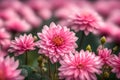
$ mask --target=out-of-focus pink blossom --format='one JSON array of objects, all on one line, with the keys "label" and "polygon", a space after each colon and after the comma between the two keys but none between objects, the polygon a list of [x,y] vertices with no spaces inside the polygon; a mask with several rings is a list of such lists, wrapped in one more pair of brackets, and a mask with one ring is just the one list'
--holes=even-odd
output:
[{"label": "out-of-focus pink blossom", "polygon": [[100,0],[98,2],[97,0],[94,6],[94,7],[99,13],[105,17],[106,17],[114,10],[119,8],[119,1],[115,0],[111,0],[107,1],[107,0],[106,1],[102,0],[103,1]]},{"label": "out-of-focus pink blossom", "polygon": [[0,56],[3,57],[7,55],[8,53],[2,50],[0,50]]},{"label": "out-of-focus pink blossom", "polygon": [[106,22],[100,29],[99,27],[97,34],[104,36],[105,36],[110,40],[108,41],[112,41],[115,36],[116,36],[120,29],[118,26],[111,22]]},{"label": "out-of-focus pink blossom", "polygon": [[6,9],[0,10],[0,17],[4,20],[9,20],[19,18],[19,15],[12,9],[8,8]]},{"label": "out-of-focus pink blossom", "polygon": [[68,19],[69,16],[74,15],[74,14],[79,12],[79,7],[76,5],[72,3],[69,3],[65,5],[57,10],[56,9],[55,15],[57,18],[62,19]]},{"label": "out-of-focus pink blossom", "polygon": [[108,21],[115,23],[115,24],[120,26],[120,10],[115,10],[112,12],[111,13],[108,18]]},{"label": "out-of-focus pink blossom", "polygon": [[22,15],[25,20],[26,18],[26,22],[27,20],[32,26],[36,27],[40,25],[41,21],[40,17],[39,19],[37,15],[36,16],[34,12],[29,6],[23,5],[18,12]]},{"label": "out-of-focus pink blossom", "polygon": [[5,26],[7,29],[8,30],[18,32],[26,32],[31,30],[31,25],[24,20],[18,19],[11,19],[13,20],[9,20],[5,22]]},{"label": "out-of-focus pink blossom", "polygon": [[45,10],[45,8],[43,9],[38,11],[38,14],[42,19],[47,20],[51,18],[52,16],[52,14],[50,10],[46,8]]},{"label": "out-of-focus pink blossom", "polygon": [[4,23],[2,19],[0,19],[0,28],[4,26]]},{"label": "out-of-focus pink blossom", "polygon": [[10,40],[11,36],[10,33],[7,32],[4,28],[0,28],[0,48],[4,49],[5,51],[10,45]]},{"label": "out-of-focus pink blossom", "polygon": [[101,27],[103,23],[103,21],[100,15],[96,14],[98,13],[96,12],[90,8],[84,8],[80,9],[80,11],[75,13],[76,14],[70,15],[69,21],[70,27],[76,31],[82,30],[83,32],[84,30],[85,35],[87,35],[91,32],[93,32]]},{"label": "out-of-focus pink blossom", "polygon": [[40,54],[44,54],[49,57],[52,63],[54,63],[60,60],[61,60],[61,59],[65,54],[69,54],[69,52],[74,51],[77,46],[75,42],[76,42],[77,38],[75,35],[75,33],[71,32],[70,29],[69,29],[66,27],[62,27],[59,25],[54,24],[56,23],[52,23],[51,22],[50,27],[46,26],[45,25],[42,31],[42,33],[38,33],[38,37],[42,40],[38,41],[38,47],[40,48],[39,52]]},{"label": "out-of-focus pink blossom", "polygon": [[75,55],[65,56],[63,60],[60,61],[61,66],[60,67],[58,70],[60,71],[59,74],[60,79],[71,80],[97,80],[97,78],[95,74],[96,72],[96,74],[100,74],[101,73],[100,68],[101,70],[103,63],[102,65],[102,61],[99,56],[96,56],[95,53],[89,52],[90,51],[85,51],[81,50],[79,53],[77,52],[73,54]]},{"label": "out-of-focus pink blossom", "polygon": [[47,20],[51,18],[52,16],[51,8],[51,4],[50,1],[45,0],[41,0],[33,1],[35,0],[30,0],[28,3],[28,4],[32,9],[36,11],[36,12],[42,19]]},{"label": "out-of-focus pink blossom", "polygon": [[32,50],[36,49],[35,48],[34,38],[33,38],[32,34],[27,35],[25,34],[22,36],[21,34],[19,37],[15,37],[15,40],[11,41],[11,43],[10,47],[9,52],[15,52],[13,53],[17,56],[23,54],[27,51]]},{"label": "out-of-focus pink blossom", "polygon": [[24,80],[24,78],[21,74],[20,76],[21,70],[19,69],[17,69],[19,65],[19,61],[15,61],[14,57],[10,58],[9,56],[5,58],[4,57],[0,57],[0,80]]}]

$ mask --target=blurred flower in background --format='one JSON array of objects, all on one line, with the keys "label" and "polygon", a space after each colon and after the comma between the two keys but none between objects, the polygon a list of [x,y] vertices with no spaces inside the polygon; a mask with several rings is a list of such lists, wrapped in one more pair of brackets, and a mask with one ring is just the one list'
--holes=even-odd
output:
[{"label": "blurred flower in background", "polygon": [[[45,79],[48,80],[52,79],[59,80],[57,77],[67,80],[97,80],[95,73],[100,74],[100,80],[106,79],[106,77],[115,80],[120,77],[120,66],[119,68],[120,59],[119,55],[116,55],[120,52],[119,48],[120,44],[120,0],[0,0],[0,80],[24,80],[23,76],[20,76],[21,70],[17,70],[18,67],[22,68],[22,74],[26,75],[26,80],[42,80],[44,76],[46,76],[51,79]],[[100,43],[99,38],[103,36],[107,39],[104,44]],[[38,68],[37,59],[40,54],[39,65],[39,70]],[[59,76],[57,71],[57,64],[59,64]],[[113,73],[116,73],[117,77],[112,78]],[[31,53],[35,53],[24,56],[26,52]],[[51,66],[52,64],[52,68],[55,68],[56,70],[50,71]],[[20,59],[20,66],[18,61],[15,59]],[[26,61],[29,64],[22,64]],[[31,69],[35,65],[35,70]],[[35,77],[39,75],[40,79]],[[99,45],[103,46],[99,49]],[[12,55],[12,58],[8,57]],[[87,44],[89,46],[86,48]],[[88,52],[90,48],[90,52]],[[88,49],[88,51],[85,50]]]}]

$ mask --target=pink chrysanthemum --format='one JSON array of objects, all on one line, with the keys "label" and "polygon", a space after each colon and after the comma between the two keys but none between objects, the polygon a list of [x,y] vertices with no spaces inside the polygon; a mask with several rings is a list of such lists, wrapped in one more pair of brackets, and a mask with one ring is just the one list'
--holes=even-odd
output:
[{"label": "pink chrysanthemum", "polygon": [[118,57],[117,55],[116,57],[116,55],[112,58],[112,62],[111,65],[113,69],[112,70],[113,73],[116,73],[117,78],[120,78],[120,52]]},{"label": "pink chrysanthemum", "polygon": [[102,60],[101,61],[100,57],[96,56],[94,53],[87,51],[85,51],[81,50],[79,54],[77,51],[74,55],[66,56],[65,56],[64,60],[62,60],[60,61],[61,67],[59,68],[60,74],[59,72],[60,79],[64,79],[65,77],[65,80],[97,80],[95,73],[100,74],[101,72],[100,70],[102,66],[102,62],[101,64]]},{"label": "pink chrysanthemum", "polygon": [[112,51],[107,49],[108,48],[103,48],[105,49],[99,49],[98,52],[98,56],[100,56],[100,58],[104,61],[102,62],[106,65],[110,65],[111,64],[112,54],[111,56]]},{"label": "pink chrysanthemum", "polygon": [[69,29],[66,27],[61,27],[60,25],[56,25],[53,23],[50,24],[50,29],[48,26],[44,26],[44,30],[43,28],[42,33],[38,33],[38,35],[41,40],[39,41],[38,42],[38,47],[40,48],[39,53],[44,54],[50,58],[51,62],[54,62],[52,63],[56,62],[61,59],[61,57],[65,55],[66,54],[67,54],[72,51],[74,51],[77,46],[75,42],[76,42],[77,38],[75,35],[75,33],[71,32],[70,29]]},{"label": "pink chrysanthemum", "polygon": [[17,69],[19,65],[19,62],[14,60],[14,57],[10,58],[11,57],[5,57],[7,58],[0,57],[0,80],[24,80],[24,77],[20,75],[21,71],[20,69]]},{"label": "pink chrysanthemum", "polygon": [[86,9],[81,9],[80,11],[75,14],[70,16],[69,20],[71,25],[70,25],[72,29],[76,30],[74,31],[79,31],[80,30],[84,31],[85,35],[88,35],[90,33],[88,32],[93,32],[100,27],[101,27],[103,20],[102,22],[102,18],[93,10],[89,9],[84,8]]},{"label": "pink chrysanthemum", "polygon": [[22,36],[21,34],[20,37],[16,37],[15,40],[11,41],[11,47],[10,45],[11,49],[9,49],[10,52],[14,52],[16,56],[17,55],[20,55],[27,51],[36,49],[34,48],[35,46],[34,39],[32,35],[32,34],[27,35],[25,34]]}]

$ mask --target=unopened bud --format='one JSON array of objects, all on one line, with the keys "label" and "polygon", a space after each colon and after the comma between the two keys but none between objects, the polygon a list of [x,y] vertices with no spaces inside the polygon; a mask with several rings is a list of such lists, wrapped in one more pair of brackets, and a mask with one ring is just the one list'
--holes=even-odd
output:
[{"label": "unopened bud", "polygon": [[105,78],[109,78],[110,75],[109,72],[106,71],[103,73]]},{"label": "unopened bud", "polygon": [[37,36],[34,36],[34,40],[37,41],[38,40]]},{"label": "unopened bud", "polygon": [[118,50],[118,46],[115,46],[113,49],[113,51],[117,51]]},{"label": "unopened bud", "polygon": [[100,40],[102,45],[106,43],[106,38],[103,36]]},{"label": "unopened bud", "polygon": [[91,46],[89,44],[86,48],[86,50],[89,50],[87,51],[92,52]]}]

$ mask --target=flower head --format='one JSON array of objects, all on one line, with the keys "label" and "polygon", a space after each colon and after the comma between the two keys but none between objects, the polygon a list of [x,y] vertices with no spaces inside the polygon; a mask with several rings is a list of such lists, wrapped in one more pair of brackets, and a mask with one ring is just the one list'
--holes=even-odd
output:
[{"label": "flower head", "polygon": [[71,32],[70,29],[69,29],[66,27],[62,27],[59,25],[55,25],[53,22],[52,24],[51,22],[50,27],[46,26],[44,26],[44,30],[43,28],[42,33],[38,33],[38,35],[41,40],[39,41],[38,42],[38,47],[40,48],[39,53],[44,54],[49,57],[52,62],[57,62],[60,58],[61,60],[61,57],[70,52],[75,50],[76,46],[77,46],[75,42],[77,39],[77,37],[75,37],[75,33]]},{"label": "flower head", "polygon": [[11,49],[9,49],[10,52],[14,52],[16,54],[14,55],[19,55],[24,53],[25,52],[30,50],[34,50],[35,49],[34,46],[35,48],[34,37],[33,39],[32,34],[27,35],[25,34],[22,36],[21,34],[20,37],[15,37],[15,40],[11,41],[11,47],[10,45]]},{"label": "flower head", "polygon": [[94,10],[88,9],[81,9],[81,10],[77,12],[77,13],[70,16],[69,20],[71,24],[70,26],[72,26],[70,27],[76,31],[77,31],[81,30],[84,31],[85,35],[88,35],[90,31],[91,32],[95,32],[93,31],[101,27],[102,23],[103,22],[101,18]]},{"label": "flower head", "polygon": [[20,69],[17,69],[19,65],[19,62],[14,60],[14,57],[10,58],[10,57],[3,58],[5,57],[0,57],[0,80],[24,80],[24,77],[20,75],[21,71]]},{"label": "flower head", "polygon": [[69,56],[65,56],[64,58],[65,59],[60,61],[61,67],[60,66],[59,70],[60,71],[59,76],[62,80],[63,79],[65,78],[65,80],[97,80],[96,75],[95,77],[95,73],[100,74],[101,72],[100,70],[102,66],[101,59],[93,53],[88,51],[84,51],[82,50],[78,53],[77,51],[73,56],[73,54]]},{"label": "flower head", "polygon": [[120,52],[118,57],[117,55],[116,57],[116,55],[112,58],[112,62],[111,65],[113,69],[112,70],[113,73],[116,73],[117,78],[120,78]]},{"label": "flower head", "polygon": [[98,52],[98,56],[100,56],[100,58],[104,61],[102,62],[106,65],[110,65],[111,64],[112,54],[111,56],[112,51],[107,49],[108,48],[103,48],[105,49],[99,49]]}]

